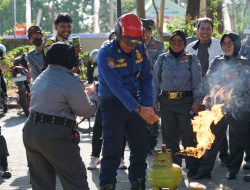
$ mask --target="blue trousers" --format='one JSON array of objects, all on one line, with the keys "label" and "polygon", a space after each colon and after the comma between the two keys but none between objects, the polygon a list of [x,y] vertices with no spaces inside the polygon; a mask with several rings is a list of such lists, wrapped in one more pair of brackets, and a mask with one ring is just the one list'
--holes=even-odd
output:
[{"label": "blue trousers", "polygon": [[100,181],[100,186],[107,184],[113,184],[115,187],[116,181],[117,170],[119,166],[123,149],[122,150],[123,144],[124,134],[125,134],[130,150],[130,165],[128,169],[129,173],[129,180],[132,181],[138,179],[145,179],[147,166],[146,159],[148,148],[148,138],[147,127],[146,123],[138,114],[134,113],[130,113],[118,99],[114,98],[101,99],[101,103],[100,107],[102,116],[103,134],[103,144],[101,166],[99,179]]}]

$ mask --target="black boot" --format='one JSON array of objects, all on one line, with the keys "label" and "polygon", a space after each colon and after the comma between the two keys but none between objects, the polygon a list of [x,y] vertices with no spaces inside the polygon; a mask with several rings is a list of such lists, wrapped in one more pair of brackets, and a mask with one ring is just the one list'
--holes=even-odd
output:
[{"label": "black boot", "polygon": [[102,186],[101,185],[100,190],[115,190],[115,186],[112,184],[106,184]]},{"label": "black boot", "polygon": [[210,179],[211,177],[211,173],[212,172],[208,171],[203,170],[205,171],[199,170],[195,175],[190,178],[193,180],[206,179]]},{"label": "black boot", "polygon": [[139,179],[131,181],[131,189],[129,190],[145,190],[145,179],[139,178]]},{"label": "black boot", "polygon": [[7,170],[6,172],[5,170],[1,176],[3,178],[7,179],[11,177],[11,173]]}]

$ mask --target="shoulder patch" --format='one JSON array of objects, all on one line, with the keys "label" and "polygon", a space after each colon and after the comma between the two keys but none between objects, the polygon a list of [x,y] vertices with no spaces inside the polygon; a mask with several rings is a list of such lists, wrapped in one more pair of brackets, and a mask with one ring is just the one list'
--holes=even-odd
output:
[{"label": "shoulder patch", "polygon": [[46,47],[51,46],[54,42],[55,44],[55,41],[51,39],[50,39],[46,40],[46,41],[44,45]]},{"label": "shoulder patch", "polygon": [[136,51],[136,58],[135,63],[138,64],[142,62],[143,60],[143,58],[141,53],[137,48]]},{"label": "shoulder patch", "polygon": [[180,63],[184,63],[189,62],[189,58],[191,55],[187,53],[185,53],[185,54],[182,58],[180,62]]},{"label": "shoulder patch", "polygon": [[108,62],[108,67],[111,68],[115,68],[116,67],[115,60],[114,58],[110,57],[107,58]]}]

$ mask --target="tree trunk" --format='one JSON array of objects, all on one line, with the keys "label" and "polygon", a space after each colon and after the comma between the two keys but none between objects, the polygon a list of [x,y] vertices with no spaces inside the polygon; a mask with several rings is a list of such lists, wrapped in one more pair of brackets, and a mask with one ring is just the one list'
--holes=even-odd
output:
[{"label": "tree trunk", "polygon": [[136,0],[136,4],[137,16],[139,16],[141,18],[145,18],[145,0]]},{"label": "tree trunk", "polygon": [[199,14],[199,17],[205,17],[206,15],[206,0],[200,0]]},{"label": "tree trunk", "polygon": [[210,10],[209,8],[211,5],[211,1],[214,1],[212,0],[207,0],[207,17],[211,18],[213,20],[215,19],[214,12],[215,12],[217,16],[216,17],[216,18],[220,23],[218,27],[219,34],[220,32],[221,34],[224,30],[223,15],[222,11],[222,7],[223,1],[221,0],[217,1],[218,5],[215,10]]},{"label": "tree trunk", "polygon": [[100,32],[99,23],[99,12],[100,4],[100,0],[94,0],[94,13],[93,17],[94,21],[93,19],[94,23],[94,33],[98,33]]},{"label": "tree trunk", "polygon": [[236,9],[235,0],[231,0],[231,10],[229,14],[230,18],[232,31],[236,31],[237,30],[236,25]]},{"label": "tree trunk", "polygon": [[114,27],[114,5],[113,0],[109,0],[110,10],[109,25],[110,29],[113,29]]},{"label": "tree trunk", "polygon": [[186,21],[191,21],[189,20],[193,21],[195,20],[199,17],[200,5],[200,0],[188,0],[187,4],[186,17]]},{"label": "tree trunk", "polygon": [[164,16],[165,0],[161,0],[160,8],[160,12],[159,14],[158,9],[155,3],[155,0],[152,0],[153,5],[156,13],[156,23],[157,35],[157,39],[161,42],[163,42],[164,41],[163,36],[163,28]]}]

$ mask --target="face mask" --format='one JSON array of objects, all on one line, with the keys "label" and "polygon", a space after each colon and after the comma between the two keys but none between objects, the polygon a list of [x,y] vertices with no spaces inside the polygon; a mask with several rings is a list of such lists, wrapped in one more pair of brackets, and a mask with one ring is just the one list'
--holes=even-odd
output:
[{"label": "face mask", "polygon": [[36,46],[41,46],[43,42],[42,38],[37,38],[35,39],[34,39],[32,43]]}]

